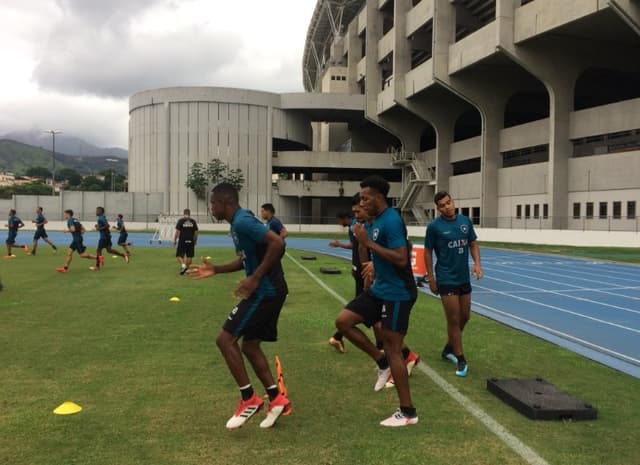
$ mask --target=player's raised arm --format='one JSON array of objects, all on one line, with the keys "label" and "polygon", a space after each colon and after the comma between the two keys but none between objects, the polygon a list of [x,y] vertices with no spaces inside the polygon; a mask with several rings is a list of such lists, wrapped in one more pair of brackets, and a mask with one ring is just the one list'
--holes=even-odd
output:
[{"label": "player's raised arm", "polygon": [[380,245],[371,240],[364,226],[362,225],[353,225],[353,231],[359,243],[360,244],[373,252],[386,261],[392,263],[395,267],[400,268],[404,267],[409,259],[407,251],[406,238],[402,239],[406,244],[395,248],[387,248]]}]

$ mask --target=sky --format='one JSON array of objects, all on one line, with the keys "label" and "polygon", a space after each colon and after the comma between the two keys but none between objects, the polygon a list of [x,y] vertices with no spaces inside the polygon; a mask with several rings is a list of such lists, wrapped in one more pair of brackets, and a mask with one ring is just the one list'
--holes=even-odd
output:
[{"label": "sky", "polygon": [[0,136],[16,130],[55,129],[83,138],[97,145],[127,148],[128,114],[128,97],[138,91],[152,88],[174,86],[219,86],[247,88],[278,92],[302,91],[302,55],[307,29],[317,0],[0,0]]}]

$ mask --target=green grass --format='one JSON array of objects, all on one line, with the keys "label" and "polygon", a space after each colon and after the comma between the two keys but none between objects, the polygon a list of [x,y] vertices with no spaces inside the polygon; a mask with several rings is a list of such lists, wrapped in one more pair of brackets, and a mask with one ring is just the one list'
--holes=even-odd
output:
[{"label": "green grass", "polygon": [[[256,419],[237,432],[227,432],[223,425],[235,407],[239,395],[213,342],[218,330],[235,301],[230,293],[241,275],[223,275],[201,282],[178,277],[170,249],[138,249],[130,266],[108,257],[106,270],[96,274],[87,270],[88,261],[75,258],[69,275],[58,275],[52,270],[61,260],[43,248],[40,255],[2,262],[1,275],[6,289],[0,293],[0,464],[61,464],[123,465],[134,464],[388,464],[523,464],[521,459],[417,369],[412,378],[412,391],[421,419],[417,426],[390,431],[376,424],[397,407],[394,391],[373,392],[373,363],[350,345],[346,355],[337,354],[326,344],[340,305],[288,259],[284,260],[291,292],[280,319],[280,342],[264,345],[268,355],[280,354],[295,411],[271,430],[261,431]],[[475,315],[465,336],[471,375],[466,379],[455,378],[452,366],[438,360],[445,328],[439,301],[421,294],[413,314],[408,343],[434,369],[553,465],[640,464],[640,421],[636,413],[640,400],[640,381],[538,339]],[[590,422],[531,422],[485,391],[488,377],[534,377],[539,375],[599,407],[600,419]],[[319,255],[319,261],[303,263],[316,273],[320,266],[337,266],[344,274],[319,277],[346,298],[354,292],[347,262]],[[79,415],[53,416],[52,409],[65,400],[74,400],[85,408]],[[220,261],[233,257],[230,250],[200,250]],[[168,302],[173,294],[182,298],[180,303]]]},{"label": "green grass", "polygon": [[544,245],[517,243],[481,242],[481,246],[523,251],[537,252],[541,253],[565,255],[587,258],[634,263],[640,263],[640,248],[599,247],[585,247],[552,245]]}]

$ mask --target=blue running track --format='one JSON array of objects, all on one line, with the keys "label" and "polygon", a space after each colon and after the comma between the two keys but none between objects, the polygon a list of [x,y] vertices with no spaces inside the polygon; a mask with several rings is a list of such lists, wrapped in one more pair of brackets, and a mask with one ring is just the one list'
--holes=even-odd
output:
[{"label": "blue running track", "polygon": [[[473,308],[475,312],[554,343],[640,379],[640,266],[550,255],[484,248],[481,250],[485,275],[481,281],[473,283]],[[328,254],[349,259],[351,252],[347,250],[330,248],[326,239],[288,238],[287,248]],[[200,235],[199,247],[232,247],[231,239],[225,235]],[[138,246],[169,247],[169,242],[149,244],[150,234],[131,233],[128,239]],[[69,235],[52,231],[50,235],[55,243],[65,245],[69,240]],[[97,234],[92,232],[85,235],[85,243],[92,247],[97,241]],[[19,236],[19,242],[31,238],[31,232],[24,231]],[[4,243],[4,233],[0,238]]]}]

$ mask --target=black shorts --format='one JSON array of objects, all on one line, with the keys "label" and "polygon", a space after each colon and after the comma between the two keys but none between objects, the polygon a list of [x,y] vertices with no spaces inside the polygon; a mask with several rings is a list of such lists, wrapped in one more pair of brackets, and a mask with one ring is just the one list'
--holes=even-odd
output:
[{"label": "black shorts", "polygon": [[441,296],[454,296],[452,295],[460,296],[469,294],[473,291],[469,282],[460,285],[440,284],[437,285],[438,289],[438,294]]},{"label": "black shorts", "polygon": [[286,295],[267,297],[257,296],[254,294],[248,299],[242,300],[230,313],[223,326],[224,330],[236,337],[242,337],[246,340],[258,340],[272,342],[276,341],[278,336],[277,325],[281,309],[286,299]]},{"label": "black shorts", "polygon": [[176,251],[176,257],[184,257],[193,258],[195,254],[195,245],[193,242],[183,243],[179,242]]},{"label": "black shorts", "polygon": [[404,334],[408,333],[409,322],[411,310],[415,302],[415,299],[403,301],[389,301],[383,300],[375,296],[369,291],[365,291],[346,305],[347,309],[352,311],[362,317],[366,326],[370,327],[378,322],[382,323],[383,328]]},{"label": "black shorts", "polygon": [[108,238],[100,238],[98,244],[98,249],[108,249],[112,247],[112,241],[111,237],[106,237]]},{"label": "black shorts", "polygon": [[36,229],[33,239],[34,240],[44,239],[48,238],[48,235],[45,229],[43,228],[41,229]]},{"label": "black shorts", "polygon": [[16,239],[17,235],[17,232],[10,231],[6,240],[6,244],[11,245],[15,244]]},{"label": "black shorts", "polygon": [[128,233],[126,232],[121,232],[119,235],[118,241],[118,245],[126,245],[128,237]]},{"label": "black shorts", "polygon": [[86,248],[83,243],[83,239],[82,238],[78,238],[73,240],[69,247],[72,251],[76,251],[77,253],[81,254],[85,252]]}]

